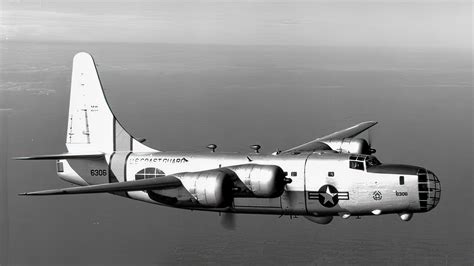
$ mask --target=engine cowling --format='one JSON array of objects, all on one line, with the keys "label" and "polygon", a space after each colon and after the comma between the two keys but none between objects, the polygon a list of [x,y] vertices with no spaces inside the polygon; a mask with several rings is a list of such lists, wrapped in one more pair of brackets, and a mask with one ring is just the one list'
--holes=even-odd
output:
[{"label": "engine cowling", "polygon": [[286,177],[284,171],[278,166],[272,165],[244,164],[235,166],[227,167],[227,169],[233,171],[246,187],[252,194],[252,196],[262,198],[272,198],[281,196],[284,190],[285,185],[292,181]]},{"label": "engine cowling", "polygon": [[232,201],[232,191],[233,183],[231,174],[224,171],[216,170],[208,170],[210,171],[192,172],[184,173],[175,175],[181,180],[183,185],[199,204],[206,207],[215,207],[217,208],[226,207],[230,205]]},{"label": "engine cowling", "polygon": [[357,138],[346,138],[342,140],[335,140],[323,141],[323,144],[324,143],[331,147],[333,150],[344,153],[361,154],[367,154],[369,155],[373,153],[370,146],[366,140],[365,139]]}]

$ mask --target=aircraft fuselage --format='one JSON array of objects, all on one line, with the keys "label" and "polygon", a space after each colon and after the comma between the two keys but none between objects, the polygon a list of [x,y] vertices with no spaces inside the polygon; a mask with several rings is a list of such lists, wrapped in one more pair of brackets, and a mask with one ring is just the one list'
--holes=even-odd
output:
[{"label": "aircraft fuselage", "polygon": [[86,164],[81,160],[60,160],[62,172],[57,172],[64,180],[81,185],[89,184],[98,184],[129,181],[187,172],[197,172],[212,169],[225,169],[230,166],[247,165],[274,165],[280,167],[291,183],[286,184],[281,195],[274,197],[255,197],[236,194],[232,199],[231,207],[221,208],[202,207],[199,203],[189,201],[185,204],[165,201],[169,198],[177,198],[185,203],[190,194],[179,189],[157,192],[162,198],[153,197],[148,191],[136,191],[118,194],[126,197],[151,203],[189,209],[243,213],[259,213],[289,215],[331,216],[370,215],[376,214],[425,212],[435,207],[440,196],[435,192],[439,185],[438,179],[432,172],[420,167],[401,165],[369,165],[373,156],[338,153],[331,151],[322,152],[274,155],[255,153],[246,154],[213,152],[164,152],[148,153],[116,152],[101,160],[92,159]]}]

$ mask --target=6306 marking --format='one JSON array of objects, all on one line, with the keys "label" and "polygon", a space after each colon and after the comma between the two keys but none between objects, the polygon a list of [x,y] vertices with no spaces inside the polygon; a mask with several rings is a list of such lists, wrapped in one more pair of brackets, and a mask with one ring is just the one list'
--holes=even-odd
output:
[{"label": "6306 marking", "polygon": [[90,172],[91,176],[107,176],[107,170],[103,169],[92,169]]}]

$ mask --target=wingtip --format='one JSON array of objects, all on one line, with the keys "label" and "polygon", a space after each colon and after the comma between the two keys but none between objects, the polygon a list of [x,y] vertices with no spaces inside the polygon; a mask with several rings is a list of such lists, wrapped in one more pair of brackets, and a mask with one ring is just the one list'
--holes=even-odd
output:
[{"label": "wingtip", "polygon": [[362,126],[366,126],[370,127],[374,126],[378,124],[378,121],[375,121],[371,120],[369,121],[365,121],[358,124],[353,127]]},{"label": "wingtip", "polygon": [[26,192],[22,192],[24,193],[20,193],[17,195],[22,196],[28,196],[28,193]]},{"label": "wingtip", "polygon": [[369,120],[369,121],[362,122],[361,124],[375,124],[373,125],[378,124],[378,121]]},{"label": "wingtip", "polygon": [[11,160],[26,160],[30,157],[12,157]]}]

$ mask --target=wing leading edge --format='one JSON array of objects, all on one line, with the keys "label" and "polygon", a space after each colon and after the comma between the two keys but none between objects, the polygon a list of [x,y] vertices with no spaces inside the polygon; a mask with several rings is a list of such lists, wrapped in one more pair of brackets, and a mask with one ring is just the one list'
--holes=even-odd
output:
[{"label": "wing leading edge", "polygon": [[341,130],[331,134],[325,136],[318,139],[320,141],[325,141],[335,139],[351,138],[356,136],[370,128],[376,125],[379,122],[373,121],[367,121],[355,125],[351,127]]},{"label": "wing leading edge", "polygon": [[148,190],[159,189],[172,188],[182,186],[181,181],[177,178],[173,176],[162,176],[164,177],[151,178],[149,179],[112,183],[75,187],[48,190],[32,192],[29,192],[18,194],[24,196],[38,196],[55,195],[78,194],[103,193],[122,192]]},{"label": "wing leading edge", "polygon": [[351,138],[356,136],[377,124],[379,122],[373,121],[367,121],[355,125],[351,127],[338,131],[306,143],[292,148],[282,152],[283,153],[305,152],[312,151],[323,150],[327,150],[331,148],[322,141],[327,141],[337,139]]},{"label": "wing leading edge", "polygon": [[102,158],[104,157],[104,153],[96,152],[91,152],[87,153],[64,153],[60,154],[40,155],[24,157],[15,157],[11,159],[18,160],[50,160],[71,159],[87,159]]}]

